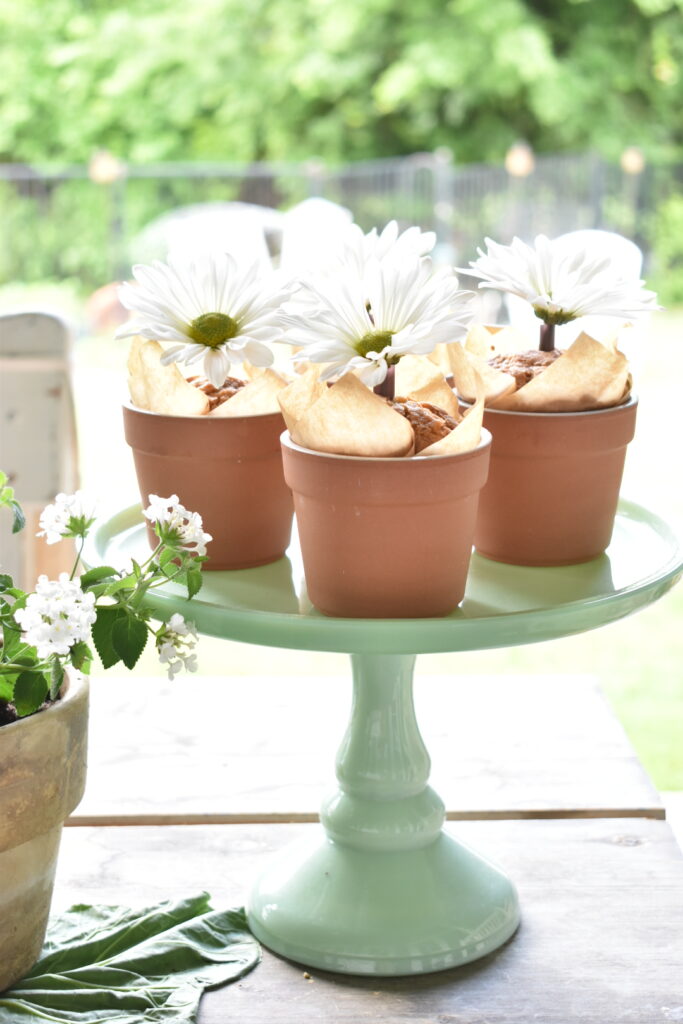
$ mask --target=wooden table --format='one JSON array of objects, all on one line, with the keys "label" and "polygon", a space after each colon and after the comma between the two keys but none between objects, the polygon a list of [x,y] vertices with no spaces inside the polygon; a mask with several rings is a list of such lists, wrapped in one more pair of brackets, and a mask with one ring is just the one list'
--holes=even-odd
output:
[{"label": "wooden table", "polygon": [[[288,1024],[324,1021],[328,1024],[400,1024],[652,1024],[683,1020],[683,859],[666,822],[659,798],[591,678],[570,677],[465,679],[469,724],[482,708],[497,707],[499,727],[486,757],[461,718],[450,716],[453,680],[430,676],[417,680],[419,711],[434,757],[434,771],[452,819],[451,830],[496,861],[516,879],[524,911],[522,926],[513,941],[475,964],[432,975],[396,979],[358,978],[307,970],[264,951],[263,963],[241,982],[204,996],[199,1024]],[[107,678],[94,680],[89,782],[86,797],[64,835],[54,903],[56,911],[78,901],[141,903],[206,888],[217,906],[239,905],[266,857],[312,825],[272,823],[288,819],[312,818],[329,769],[329,746],[343,731],[349,695],[345,680],[289,680],[286,690],[269,680],[197,679],[198,697],[211,703],[216,713],[199,721],[179,721],[171,684],[162,679]],[[253,713],[268,706],[267,720]]]},{"label": "wooden table", "polygon": [[[240,982],[204,996],[199,1024],[318,1024],[362,1024],[366,1022],[428,1024],[656,1024],[683,1020],[683,859],[663,820],[631,819],[472,821],[457,823],[457,835],[500,862],[516,879],[524,909],[522,926],[514,939],[495,953],[471,965],[432,975],[396,979],[360,978],[306,971],[265,951],[262,965]],[[135,904],[207,888],[217,907],[240,904],[249,882],[267,856],[312,825],[229,825],[203,826],[73,828],[65,830],[55,897],[56,908],[78,900]]]}]

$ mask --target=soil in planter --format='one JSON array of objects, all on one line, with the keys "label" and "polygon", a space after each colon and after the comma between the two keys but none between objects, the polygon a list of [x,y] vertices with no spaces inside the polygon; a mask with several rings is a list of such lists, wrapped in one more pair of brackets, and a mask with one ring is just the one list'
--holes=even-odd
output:
[{"label": "soil in planter", "polygon": [[490,366],[515,378],[518,390],[540,374],[559,357],[563,354],[563,350],[555,349],[548,351],[542,351],[537,349],[519,353],[514,353],[492,357],[488,362]]},{"label": "soil in planter", "polygon": [[193,376],[186,379],[192,384],[206,395],[209,400],[209,412],[212,412],[218,406],[223,404],[237,393],[237,391],[246,386],[250,382],[227,376],[220,388],[215,387],[207,378],[199,376]]},{"label": "soil in planter", "polygon": [[[21,719],[20,718],[13,703],[5,701],[0,701],[0,727],[10,724]],[[32,714],[36,714],[52,706],[57,701],[47,700]],[[32,716],[24,716],[25,719]]]},{"label": "soil in planter", "polygon": [[430,403],[420,403],[411,399],[400,397],[393,400],[389,400],[388,404],[407,419],[413,429],[415,437],[415,453],[417,454],[425,448],[447,436],[458,424],[457,420],[441,408]]},{"label": "soil in planter", "polygon": [[4,725],[9,724],[17,720],[19,716],[17,714],[15,706],[11,703],[6,701],[0,701],[0,727]]}]

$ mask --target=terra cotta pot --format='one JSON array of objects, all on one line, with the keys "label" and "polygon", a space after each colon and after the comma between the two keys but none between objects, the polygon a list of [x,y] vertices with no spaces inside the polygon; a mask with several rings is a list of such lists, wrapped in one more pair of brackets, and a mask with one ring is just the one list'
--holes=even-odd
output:
[{"label": "terra cotta pot", "polygon": [[610,543],[628,443],[634,438],[637,399],[633,398],[619,406],[586,412],[530,413],[486,409],[483,422],[493,436],[489,477],[481,495],[474,541],[477,552],[496,561],[529,566],[552,566],[584,562],[601,555]]},{"label": "terra cotta pot", "polygon": [[293,492],[308,593],[313,606],[328,615],[363,618],[414,618],[442,616],[454,610],[463,598],[472,547],[479,493],[487,477],[491,437],[485,430],[480,445],[470,452],[439,457],[367,458],[326,454],[299,447],[286,432],[281,435],[285,477]]},{"label": "terra cotta pot", "polygon": [[29,971],[41,952],[49,911],[63,822],[81,801],[85,783],[88,709],[88,681],[83,676],[70,680],[62,699],[45,710],[0,728],[0,991],[6,989]]},{"label": "terra cotta pot", "polygon": [[[149,493],[165,496],[176,494],[187,509],[202,514],[204,529],[214,537],[208,548],[209,559],[204,568],[211,570],[242,569],[266,564],[282,557],[290,541],[293,509],[291,495],[284,481],[279,438],[285,422],[280,413],[238,417],[173,416],[144,411],[126,402],[123,407],[125,437],[132,449],[143,506],[147,506]],[[150,529],[150,544],[155,545],[157,540]]]}]

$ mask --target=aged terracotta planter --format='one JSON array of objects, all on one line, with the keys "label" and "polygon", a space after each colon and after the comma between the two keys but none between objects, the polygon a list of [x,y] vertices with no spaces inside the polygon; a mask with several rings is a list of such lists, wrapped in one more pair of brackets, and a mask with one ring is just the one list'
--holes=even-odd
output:
[{"label": "aged terracotta planter", "polygon": [[[123,408],[125,436],[132,449],[142,501],[147,506],[149,494],[168,496],[175,493],[186,508],[201,513],[205,530],[213,536],[206,568],[212,570],[248,568],[272,562],[282,557],[290,541],[293,510],[291,495],[284,481],[279,438],[284,422],[280,413],[243,417],[178,417],[143,411],[126,402]],[[157,540],[150,529],[150,544],[155,545]]]},{"label": "aged terracotta planter", "polygon": [[473,451],[458,455],[404,459],[364,458],[324,454],[297,446],[285,431],[282,442],[285,477],[293,492],[308,593],[313,605],[325,614],[344,617],[373,618],[414,618],[444,616],[455,609],[464,596],[479,495],[487,476],[491,438],[485,430],[480,445]]},{"label": "aged terracotta planter", "polygon": [[4,990],[28,972],[41,952],[50,907],[57,857],[63,822],[80,802],[85,786],[88,709],[88,683],[85,677],[70,682],[61,700],[44,711],[0,728],[0,991]]},{"label": "aged terracotta planter", "polygon": [[601,555],[610,543],[627,448],[634,435],[638,399],[633,398],[619,407],[578,413],[529,413],[485,410],[484,423],[493,436],[489,478],[481,496],[474,543],[478,553],[497,561],[530,566],[548,566],[580,563]]}]

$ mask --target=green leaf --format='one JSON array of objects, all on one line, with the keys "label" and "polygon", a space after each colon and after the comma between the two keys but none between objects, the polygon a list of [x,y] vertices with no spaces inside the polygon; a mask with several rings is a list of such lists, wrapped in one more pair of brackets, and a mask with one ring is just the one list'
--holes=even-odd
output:
[{"label": "green leaf", "polygon": [[132,574],[116,581],[110,584],[106,584],[103,592],[108,596],[112,596],[123,590],[131,590],[136,587],[137,582]]},{"label": "green leaf", "polygon": [[135,559],[131,558],[132,568],[133,566],[133,572],[135,579],[139,581],[142,577],[143,573],[142,569],[138,562]]},{"label": "green leaf", "polygon": [[92,653],[88,645],[83,641],[79,641],[72,646],[69,652],[71,663],[75,669],[83,671],[86,675],[89,673],[92,660]]},{"label": "green leaf", "polygon": [[0,1024],[22,1024],[41,1019],[57,1023],[78,1021],[82,1024],[140,1024],[144,1019],[161,1024],[189,1024],[196,1021],[201,992],[239,979],[255,967],[260,959],[260,946],[249,932],[243,909],[213,911],[205,894],[134,910],[125,907],[77,905],[51,922],[41,958],[24,979],[0,996]]},{"label": "green leaf", "polygon": [[38,710],[45,700],[48,693],[48,684],[44,675],[38,672],[24,671],[17,677],[14,687],[14,696],[13,701],[20,718],[33,713]]},{"label": "green leaf", "polygon": [[0,592],[4,592],[13,587],[13,582],[12,577],[6,574],[0,574]]},{"label": "green leaf", "polygon": [[49,691],[51,699],[56,700],[61,689],[64,678],[64,666],[58,657],[53,657],[51,661],[51,674]]},{"label": "green leaf", "polygon": [[103,666],[106,670],[121,661],[120,655],[116,652],[112,642],[112,632],[114,624],[123,617],[127,617],[126,611],[120,606],[105,606],[97,608],[97,616],[92,628],[92,638]]},{"label": "green leaf", "polygon": [[15,501],[11,501],[10,504],[13,514],[13,518],[12,533],[15,534],[21,531],[24,527],[26,523],[25,516],[19,503]]},{"label": "green leaf", "polygon": [[80,583],[81,587],[84,591],[89,588],[92,584],[98,583],[104,580],[118,575],[117,570],[110,566],[101,566],[89,570],[80,576]]},{"label": "green leaf", "polygon": [[14,684],[16,676],[13,675],[9,676],[0,676],[0,700],[7,701],[12,701],[14,692]]},{"label": "green leaf", "polygon": [[22,638],[21,633],[12,619],[9,624],[3,622],[3,645],[2,649],[3,655],[7,660],[14,661],[18,660],[19,655],[26,657],[31,665],[37,661],[37,653],[35,648],[27,644]]},{"label": "green leaf", "polygon": [[113,624],[111,638],[114,651],[129,669],[134,668],[147,643],[148,631],[145,622],[131,614],[127,614],[122,618],[117,619]]},{"label": "green leaf", "polygon": [[201,569],[189,568],[186,575],[188,598],[191,599],[198,593],[201,588],[203,581]]}]

